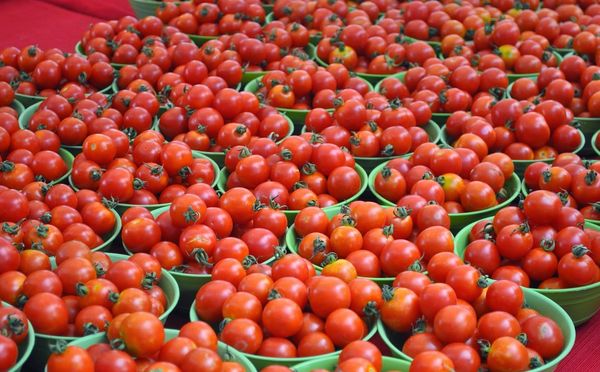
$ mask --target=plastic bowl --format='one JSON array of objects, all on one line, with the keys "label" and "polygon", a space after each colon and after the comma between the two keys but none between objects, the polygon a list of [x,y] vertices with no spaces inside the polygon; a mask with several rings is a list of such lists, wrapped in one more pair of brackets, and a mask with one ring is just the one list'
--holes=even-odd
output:
[{"label": "plastic bowl", "polygon": [[596,145],[596,141],[599,135],[600,135],[600,131],[597,131],[593,136],[591,140],[592,149],[597,156],[600,156],[600,150]]},{"label": "plastic bowl", "polygon": [[[84,49],[80,41],[75,45],[75,52],[80,55],[82,56],[86,56],[85,50]],[[115,70],[119,70],[125,66],[129,65],[128,64],[126,64],[110,62],[110,64]],[[112,88],[112,92],[116,92],[119,90],[114,90],[112,84],[108,86]],[[130,65],[135,65],[135,63],[131,64]],[[153,15],[155,14],[150,14]],[[109,87],[105,88],[106,89]]]},{"label": "plastic bowl", "polygon": [[[262,70],[260,71],[244,71],[241,83],[246,84],[253,80],[261,78],[269,71],[266,70]],[[304,49],[304,50],[308,56],[308,59],[313,59],[315,54],[315,46],[311,44],[308,44]]]},{"label": "plastic bowl", "polygon": [[[249,360],[236,350],[233,348],[219,341],[218,344],[218,353],[224,360],[237,362],[242,365],[246,372],[256,372],[256,370]],[[86,349],[93,345],[103,343],[108,343],[105,332],[96,334],[80,338],[68,344],[71,346],[77,346]],[[165,329],[165,341],[175,338],[179,335],[179,330],[171,329]]]},{"label": "plastic bowl", "polygon": [[[278,111],[286,115],[292,122],[296,124],[303,125],[305,121],[306,116],[310,110],[291,109],[283,108],[277,108]],[[262,78],[257,78],[250,81],[245,85],[244,90],[248,92],[255,93],[259,90],[259,83]],[[333,113],[335,109],[328,109],[327,111]]]},{"label": "plastic bowl", "polygon": [[[293,370],[296,372],[310,372],[314,370],[320,370],[322,369],[332,371],[336,369],[338,362],[338,357],[334,355],[335,356],[321,357],[321,358],[305,362],[293,366]],[[408,361],[387,356],[383,356],[382,361],[382,372],[393,371],[409,372],[410,364]]]},{"label": "plastic bowl", "polygon": [[[199,154],[205,157],[210,159],[219,167],[223,167],[225,158],[225,152],[220,152],[198,151],[194,151],[195,154]],[[283,117],[288,121],[289,125],[289,130],[285,137],[276,142],[279,143],[284,139],[292,135],[294,130],[294,123],[292,119],[286,114],[279,110]],[[216,185],[216,181],[214,182],[213,187]]]},{"label": "plastic bowl", "polygon": [[[553,301],[540,294],[533,290],[525,288],[523,291],[527,306],[538,311],[541,314],[554,320],[562,330],[565,339],[565,343],[562,351],[559,355],[542,366],[534,369],[529,370],[529,372],[549,372],[555,370],[559,362],[567,356],[573,347],[576,335],[575,328],[568,315],[564,310]],[[411,362],[412,358],[402,352],[398,345],[402,345],[406,339],[405,335],[400,335],[387,329],[380,319],[378,322],[378,331],[385,344],[390,348],[392,355],[401,358]]]},{"label": "plastic bowl", "polygon": [[[278,358],[268,357],[236,351],[246,358],[259,370],[270,365],[281,365],[290,367],[302,363],[314,361],[320,361],[324,358],[337,358],[341,351],[342,350],[337,350],[334,352],[317,356],[290,358]],[[198,321],[200,320],[195,311],[195,300],[190,307],[189,314],[190,321]],[[377,327],[374,323],[370,328],[367,334],[362,340],[368,341],[374,336],[377,331]]]},{"label": "plastic bowl", "polygon": [[[523,176],[526,169],[529,165],[535,162],[544,162],[550,164],[554,161],[555,158],[549,158],[545,159],[523,160],[513,160],[514,167],[515,173],[521,177]],[[441,129],[440,142],[448,147],[452,147],[452,141],[448,135],[446,131],[445,124]],[[584,147],[586,143],[586,138],[581,130],[579,130],[581,141],[580,145],[572,152],[576,154],[580,152]]]},{"label": "plastic bowl", "polygon": [[10,105],[10,107],[11,107],[17,111],[19,118],[24,111],[25,111],[25,107],[22,103],[15,99]]},{"label": "plastic bowl", "polygon": [[[116,203],[115,209],[118,214],[122,214],[128,209],[133,207],[137,207],[141,206],[151,211],[165,207],[167,207],[172,203],[160,203],[156,204],[142,205],[123,203]],[[214,169],[215,173],[215,178],[211,185],[213,188],[216,186],[219,175],[220,170],[217,164],[214,160],[198,151],[192,151],[193,157],[206,159],[210,161]],[[80,189],[74,184],[70,174],[68,180],[71,187],[76,191]]]},{"label": "plastic bowl", "polygon": [[[371,171],[376,167],[381,164],[395,158],[408,157],[413,153],[409,153],[402,155],[398,156],[382,157],[354,157],[355,161],[367,172]],[[422,127],[427,133],[429,137],[429,141],[433,143],[438,143],[440,138],[440,128],[434,121],[430,120],[426,125]],[[302,126],[301,133],[306,133],[306,126]]]},{"label": "plastic bowl", "polygon": [[[451,230],[456,231],[467,224],[481,219],[488,216],[493,216],[497,211],[510,204],[519,194],[521,190],[520,181],[519,177],[514,172],[512,177],[506,181],[504,187],[509,195],[506,200],[493,207],[482,210],[462,213],[453,213],[449,214],[451,225]],[[396,204],[386,199],[376,191],[374,186],[375,178],[387,164],[387,161],[375,168],[369,175],[369,189],[381,204],[385,206],[395,206]]]},{"label": "plastic bowl", "polygon": [[92,249],[92,251],[108,251],[111,247],[111,245],[119,235],[122,226],[122,222],[120,216],[114,209],[110,209],[115,217],[115,224],[112,231],[108,234],[107,234],[105,238],[103,237],[104,242],[100,245]]},{"label": "plastic bowl", "polygon": [[[28,320],[28,334],[26,339],[22,341],[20,345],[18,345],[18,358],[16,364],[12,368],[8,369],[8,372],[18,372],[22,370],[23,365],[29,358],[34,347],[36,334],[32,325]],[[2,307],[14,307],[7,303],[2,302]]]},{"label": "plastic bowl", "polygon": [[[34,370],[40,370],[48,359],[51,353],[51,346],[55,345],[57,341],[64,341],[68,343],[91,337],[96,337],[104,334],[102,333],[85,337],[72,337],[52,335],[36,333],[36,346],[32,354],[31,363],[38,367]],[[180,294],[179,289],[175,280],[167,271],[163,269],[159,285],[163,290],[167,299],[167,307],[164,312],[159,318],[164,324],[170,314],[175,308],[179,300]],[[113,262],[125,260],[130,256],[119,254],[111,253],[107,253]],[[51,257],[51,263],[53,270],[56,266],[55,259]]]},{"label": "plastic bowl", "polygon": [[[160,7],[162,2],[161,1],[145,0],[129,0],[129,3],[135,14],[136,18],[140,19],[144,18],[148,16],[156,16],[156,9]],[[182,2],[177,1],[172,3],[179,6]]]},{"label": "plastic bowl", "polygon": [[[529,291],[533,291],[545,296],[560,305],[572,320],[575,326],[581,325],[593,317],[600,309],[600,281],[586,286],[563,289],[544,289],[528,288]],[[455,253],[462,258],[464,255],[464,251],[469,242],[468,241],[469,233],[477,221],[465,227],[457,235],[455,241]],[[586,221],[585,227],[600,231],[600,226],[590,222]]]},{"label": "plastic bowl", "polygon": [[[355,164],[355,168],[360,178],[361,182],[361,186],[358,192],[351,197],[336,204],[331,206],[322,208],[325,212],[338,209],[342,205],[346,205],[352,202],[357,199],[363,194],[367,187],[368,177],[366,172],[359,164]],[[217,189],[224,193],[226,190],[226,184],[229,173],[227,169],[223,168],[220,173],[217,184]],[[287,216],[288,224],[292,224],[296,216],[299,212],[299,210],[281,210]]]},{"label": "plastic bowl", "polygon": [[74,156],[68,151],[60,147],[58,153],[60,156],[64,161],[67,167],[67,172],[62,176],[55,180],[51,182],[52,184],[63,183],[69,177],[71,173],[74,160]]},{"label": "plastic bowl", "polygon": [[[301,239],[298,236],[295,231],[295,226],[293,223],[287,229],[285,238],[287,247],[289,251],[295,254],[298,254],[298,245]],[[391,285],[396,277],[368,277],[366,278],[376,283],[380,286],[387,284]],[[330,219],[336,214],[340,213],[341,207],[337,207],[325,211],[326,215]],[[323,269],[320,266],[313,264],[313,266],[319,275]]]},{"label": "plastic bowl", "polygon": [[[169,273],[175,281],[179,289],[181,296],[178,305],[178,312],[181,310],[186,311],[192,303],[199,288],[211,280],[211,274],[190,274],[172,270],[169,271]],[[168,205],[157,209],[151,210],[151,214],[156,218],[165,212],[169,210],[170,206]],[[133,255],[133,253],[123,244],[123,248],[128,255]],[[274,261],[275,257],[273,257],[261,263],[269,264]]]}]

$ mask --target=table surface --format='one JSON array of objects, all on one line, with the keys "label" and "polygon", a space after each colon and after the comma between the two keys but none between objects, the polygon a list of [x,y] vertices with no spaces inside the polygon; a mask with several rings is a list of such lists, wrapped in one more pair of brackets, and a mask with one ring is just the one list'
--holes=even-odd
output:
[{"label": "table surface", "polygon": [[[72,0],[0,0],[0,49],[10,46],[23,47],[34,43],[43,49],[56,47],[66,51],[73,51],[74,46],[89,25],[102,20],[116,19],[125,15],[133,15],[132,11],[127,0],[88,0],[80,2]],[[556,371],[562,372],[579,371],[577,372],[600,371],[600,332],[596,332],[600,327],[600,313],[591,320],[577,329],[577,338],[573,350],[559,366]]]}]

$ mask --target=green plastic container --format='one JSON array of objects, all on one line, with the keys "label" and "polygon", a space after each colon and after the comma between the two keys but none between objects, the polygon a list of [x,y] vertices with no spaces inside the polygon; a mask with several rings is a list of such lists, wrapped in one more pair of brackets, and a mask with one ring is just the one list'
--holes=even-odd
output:
[{"label": "green plastic container", "polygon": [[[298,125],[303,125],[305,121],[306,116],[310,110],[291,109],[281,108],[277,108],[278,111],[286,115],[294,123]],[[243,90],[245,91],[253,93],[257,92],[259,88],[259,83],[261,78],[257,78],[248,82]],[[333,113],[335,109],[328,109],[327,111]]]},{"label": "green plastic container", "polygon": [[[148,16],[156,16],[156,9],[159,8],[162,2],[161,1],[145,0],[129,0],[129,3],[135,14],[136,18],[140,19],[144,18]],[[182,2],[177,1],[172,3],[179,6]]]},{"label": "green plastic container", "polygon": [[[336,369],[338,362],[338,356],[329,356],[301,363],[294,366],[291,368],[296,372],[310,372],[317,369],[322,369],[332,371]],[[392,371],[408,372],[411,364],[405,360],[395,358],[386,356],[383,356],[382,361],[382,372]]]},{"label": "green plastic container", "polygon": [[[140,206],[145,208],[151,211],[165,207],[169,207],[171,203],[163,203],[146,205],[142,205],[123,203],[116,203],[115,211],[119,214],[123,214],[127,209]],[[206,159],[210,161],[214,169],[215,173],[215,178],[211,185],[213,188],[216,186],[219,176],[220,170],[217,164],[214,160],[209,157],[198,151],[192,151],[193,157]],[[80,190],[73,182],[72,178],[69,174],[68,180],[71,187],[76,191]]]},{"label": "green plastic container", "polygon": [[596,155],[596,156],[600,156],[600,150],[596,145],[596,141],[599,135],[600,135],[600,131],[597,131],[593,136],[591,140],[591,145],[593,150]]},{"label": "green plastic container", "polygon": [[[242,365],[246,372],[256,372],[256,370],[247,358],[233,348],[219,341],[218,344],[218,353],[223,360],[237,362]],[[80,338],[68,344],[71,346],[77,346],[86,349],[93,345],[103,343],[108,343],[105,332],[96,334]],[[165,329],[165,341],[175,338],[179,335],[179,330],[171,329]]]},{"label": "green plastic container", "polygon": [[[242,78],[242,84],[246,84],[253,80],[261,78],[269,71],[244,71]],[[310,44],[308,44],[304,49],[308,56],[308,59],[314,59],[315,51],[316,49],[314,45]]]},{"label": "green plastic container", "polygon": [[[32,353],[32,357],[29,363],[29,368],[35,368],[35,370],[41,370],[51,354],[51,345],[57,344],[55,343],[61,340],[68,343],[72,342],[76,342],[85,338],[102,336],[102,333],[85,337],[71,337],[51,335],[36,333],[36,346]],[[164,312],[159,318],[164,324],[170,314],[175,308],[179,300],[180,294],[179,289],[176,282],[167,270],[162,270],[161,278],[158,284],[163,290],[167,299],[167,307]],[[113,262],[125,260],[130,256],[120,254],[107,253]],[[56,266],[54,258],[50,258],[53,270]]]},{"label": "green plastic container", "polygon": [[[74,47],[76,53],[82,56],[86,56],[86,54],[84,49],[80,41],[75,45],[75,49]],[[111,65],[114,69],[119,70],[123,67],[127,65],[128,64],[125,64],[110,62]],[[116,92],[119,90],[114,90],[114,88],[112,84],[108,86],[110,86],[112,90],[112,92]],[[101,92],[106,93],[109,91],[105,92],[103,91]],[[136,64],[132,64],[130,65],[134,65]]]},{"label": "green plastic container", "polygon": [[74,160],[74,156],[68,151],[60,147],[58,153],[60,156],[64,161],[67,167],[67,171],[64,175],[52,182],[51,181],[52,184],[63,183],[69,177],[71,173]]},{"label": "green plastic container", "polygon": [[[177,284],[181,295],[178,304],[178,312],[184,311],[187,312],[194,299],[199,288],[211,280],[211,274],[189,274],[177,271],[168,271]],[[167,205],[160,208],[151,210],[151,214],[156,218],[166,211],[167,213],[171,205]],[[123,244],[124,251],[129,255],[134,254]],[[262,263],[269,264],[274,261],[274,257]]]},{"label": "green plastic container", "polygon": [[[578,326],[586,322],[594,316],[600,309],[600,282],[585,286],[563,289],[540,289],[532,288],[527,290],[541,294],[555,302],[569,315],[575,325]],[[471,230],[477,221],[462,229],[457,235],[455,239],[455,253],[462,258],[466,247],[469,243],[468,237]],[[600,226],[594,224],[586,220],[585,227],[600,231]]]},{"label": "green plastic container", "polygon": [[[514,167],[515,173],[521,177],[523,176],[526,169],[529,165],[535,162],[544,162],[550,164],[554,161],[554,158],[547,159],[521,160],[513,160]],[[441,129],[440,142],[448,147],[452,147],[453,142],[447,134],[445,124]],[[573,153],[578,154],[584,147],[586,143],[586,137],[580,129],[579,132],[581,138],[581,142],[579,146]]]},{"label": "green plastic container", "polygon": [[[539,313],[552,319],[558,324],[562,331],[565,339],[565,344],[562,351],[559,355],[542,366],[528,371],[532,372],[549,372],[555,370],[559,362],[567,356],[573,347],[576,336],[575,328],[569,316],[561,307],[551,300],[533,290],[525,288],[524,291],[525,301],[529,307],[538,311]],[[387,329],[381,320],[378,321],[378,331],[385,344],[390,348],[392,355],[412,362],[412,358],[405,354],[401,350],[401,346],[406,339],[406,335],[401,335]]]},{"label": "green plastic container", "polygon": [[[18,347],[18,356],[16,364],[7,371],[9,372],[18,372],[22,370],[23,365],[29,358],[34,347],[36,334],[32,324],[28,321],[28,333],[27,337]],[[2,302],[2,307],[13,307],[13,306],[5,302]]]},{"label": "green plastic container", "polygon": [[[360,178],[361,182],[361,186],[359,190],[356,194],[351,197],[332,206],[322,208],[325,212],[338,208],[342,205],[346,205],[356,200],[363,194],[367,187],[368,176],[366,172],[359,164],[355,164],[355,168]],[[222,192],[226,192],[226,183],[229,172],[224,167],[220,172],[217,184],[217,189]],[[281,210],[286,216],[289,224],[293,223],[296,216],[299,212],[298,210]]]},{"label": "green plastic container", "polygon": [[210,40],[217,39],[217,36],[204,36],[191,34],[187,34],[190,38],[197,46],[201,46],[205,43]]},{"label": "green plastic container", "polygon": [[11,102],[10,108],[11,107],[17,111],[19,117],[25,111],[25,107],[22,103],[17,100],[14,100],[12,104]]},{"label": "green plastic container", "polygon": [[[281,365],[291,367],[301,363],[305,363],[313,361],[319,361],[325,358],[333,358],[337,359],[342,350],[338,350],[332,353],[329,353],[318,356],[309,357],[287,358],[280,358],[266,357],[237,351],[246,358],[259,370],[270,365]],[[195,300],[191,305],[189,312],[190,321],[196,321],[200,320],[195,311]],[[370,327],[369,331],[363,340],[368,341],[374,336],[377,331],[377,327],[375,324]]]},{"label": "green plastic container", "polygon": [[[199,154],[205,157],[211,159],[215,163],[216,163],[218,167],[223,167],[225,158],[225,152],[220,152],[198,151],[194,151],[195,154]],[[289,130],[285,137],[277,142],[278,143],[284,139],[292,135],[294,130],[294,123],[290,116],[285,113],[281,110],[277,110],[285,117],[289,124]]]},{"label": "green plastic container", "polygon": [[[298,236],[295,231],[295,226],[293,223],[287,229],[285,238],[287,247],[289,251],[295,254],[298,254],[298,246],[301,239]],[[387,284],[391,285],[396,277],[370,277],[366,279],[368,279],[376,283],[381,286]],[[333,209],[325,210],[326,215],[330,219],[337,214],[340,213],[341,207],[337,207]],[[313,266],[319,275],[322,271],[322,267],[313,264]]]},{"label": "green plastic container", "polygon": [[[455,232],[467,224],[481,219],[488,216],[493,216],[499,210],[513,202],[521,192],[520,178],[514,173],[512,177],[506,181],[504,186],[509,196],[506,200],[491,208],[478,211],[459,213],[453,213],[449,214],[451,225],[451,230]],[[369,175],[369,189],[377,199],[381,205],[388,206],[395,206],[396,204],[386,199],[377,192],[374,186],[375,178],[387,163],[387,162],[375,168]]]}]

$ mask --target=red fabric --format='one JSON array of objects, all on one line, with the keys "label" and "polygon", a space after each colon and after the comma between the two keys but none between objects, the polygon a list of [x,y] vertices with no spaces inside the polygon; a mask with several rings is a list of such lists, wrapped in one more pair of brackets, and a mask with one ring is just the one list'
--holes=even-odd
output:
[{"label": "red fabric", "polygon": [[[71,52],[84,31],[91,23],[120,17],[133,14],[127,0],[87,0],[83,1],[67,0],[1,0],[0,5],[0,48],[11,46],[22,47],[31,44],[36,44],[44,49],[55,47]],[[577,339],[573,350],[559,366],[558,372],[569,372],[573,371],[584,372],[600,371],[600,332],[596,332],[600,327],[600,314],[577,330]],[[377,340],[377,345],[382,342]]]},{"label": "red fabric", "polygon": [[127,0],[87,0],[83,1],[65,0],[1,0],[0,5],[0,48],[11,46],[23,47],[32,44],[36,44],[44,50],[55,47],[65,51],[73,51],[75,45],[89,25],[98,21],[117,18],[126,15],[134,15]]}]

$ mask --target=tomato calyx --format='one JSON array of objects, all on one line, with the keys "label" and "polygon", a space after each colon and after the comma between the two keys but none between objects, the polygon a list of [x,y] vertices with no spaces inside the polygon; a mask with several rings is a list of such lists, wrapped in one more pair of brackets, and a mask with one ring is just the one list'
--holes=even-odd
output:
[{"label": "tomato calyx", "polygon": [[388,144],[382,149],[381,154],[382,155],[388,157],[393,156],[395,152],[394,146],[392,144]]},{"label": "tomato calyx", "polygon": [[584,178],[586,185],[590,186],[594,183],[598,176],[598,174],[597,172],[593,170],[589,170],[586,174]]},{"label": "tomato calyx", "polygon": [[527,334],[523,333],[521,333],[515,337],[519,342],[525,346],[527,346],[528,340]]},{"label": "tomato calyx", "polygon": [[393,299],[396,288],[395,288],[387,284],[382,287],[382,297],[384,301],[388,302],[392,300]]},{"label": "tomato calyx", "polygon": [[569,203],[569,195],[568,191],[563,190],[563,191],[558,192],[557,195],[558,196],[560,200],[562,205],[565,206]]},{"label": "tomato calyx", "polygon": [[309,259],[310,260],[314,259],[316,256],[326,251],[326,245],[324,240],[318,236],[313,240],[313,248],[312,253]]},{"label": "tomato calyx", "polygon": [[94,263],[94,267],[97,277],[101,277],[105,275],[106,273],[106,271],[103,266],[99,263]]},{"label": "tomato calyx", "polygon": [[540,242],[540,248],[547,252],[552,252],[555,248],[555,240],[553,239],[542,239]]},{"label": "tomato calyx", "polygon": [[337,261],[338,259],[338,257],[336,253],[334,252],[330,252],[326,254],[323,260],[320,265],[323,268]]},{"label": "tomato calyx", "polygon": [[158,283],[158,280],[156,274],[157,273],[151,272],[147,273],[146,273],[145,277],[142,280],[141,284],[142,288],[146,289],[150,289],[152,288],[154,284]]},{"label": "tomato calyx", "polygon": [[122,130],[122,132],[126,134],[130,140],[131,142],[137,135],[137,131],[132,127],[127,127]]},{"label": "tomato calyx", "polygon": [[271,289],[269,292],[267,299],[269,301],[280,298],[282,298],[282,296],[277,289]]},{"label": "tomato calyx", "polygon": [[110,340],[109,344],[111,348],[111,349],[116,350],[121,350],[121,351],[126,349],[126,346],[124,342],[121,338],[116,338],[112,340]]},{"label": "tomato calyx", "polygon": [[212,268],[213,264],[209,261],[209,257],[206,251],[202,248],[195,248],[191,253],[191,257],[199,264],[208,268]]},{"label": "tomato calyx", "polygon": [[316,165],[312,163],[309,162],[304,164],[301,169],[302,174],[306,175],[307,176],[314,174],[317,170]]},{"label": "tomato calyx", "polygon": [[102,200],[101,201],[104,206],[110,209],[114,209],[117,205],[118,204],[116,200],[113,198],[102,198]]},{"label": "tomato calyx", "polygon": [[394,225],[392,224],[391,224],[383,227],[382,232],[385,237],[388,237],[393,236],[394,229]]},{"label": "tomato calyx", "polygon": [[25,295],[23,294],[21,294],[17,296],[15,300],[15,304],[19,309],[23,309],[25,305],[29,298]]},{"label": "tomato calyx", "polygon": [[417,259],[411,264],[407,267],[407,271],[410,271],[417,272],[421,273],[425,271],[425,269],[420,259]]},{"label": "tomato calyx", "polygon": [[307,182],[299,181],[293,185],[292,190],[295,190],[293,191],[300,189],[307,189],[308,187],[309,186],[305,183]]},{"label": "tomato calyx", "polygon": [[83,324],[83,336],[86,336],[98,333],[100,332],[100,330],[97,326],[90,322],[88,322]]},{"label": "tomato calyx", "polygon": [[43,213],[40,217],[40,221],[43,223],[47,224],[51,222],[52,218],[52,215],[50,211]]},{"label": "tomato calyx", "polygon": [[540,367],[544,365],[543,360],[542,361],[539,357],[535,356],[530,359],[528,367],[531,369],[539,368]]},{"label": "tomato calyx", "polygon": [[242,261],[242,265],[246,270],[250,268],[252,265],[257,264],[258,264],[258,260],[252,255],[249,255],[245,257],[244,258]]},{"label": "tomato calyx", "polygon": [[424,317],[419,317],[413,324],[411,328],[411,334],[414,335],[416,334],[425,333],[427,329],[427,323]]},{"label": "tomato calyx", "polygon": [[286,148],[285,148],[281,150],[280,155],[282,159],[286,161],[290,161],[291,160],[293,156],[293,152]]},{"label": "tomato calyx", "polygon": [[529,233],[530,231],[530,227],[528,223],[527,222],[523,222],[511,232],[511,235],[517,233],[522,234]]},{"label": "tomato calyx", "polygon": [[0,329],[0,334],[5,335],[3,336],[9,337],[12,335],[22,335],[25,330],[25,325],[23,321],[19,318],[13,314],[9,314],[7,317],[7,325],[1,331]]},{"label": "tomato calyx", "polygon": [[62,354],[66,351],[67,347],[67,342],[64,340],[57,340],[53,343],[50,343],[49,348],[52,354]]},{"label": "tomato calyx", "polygon": [[279,260],[280,259],[287,254],[286,248],[283,246],[277,245],[274,249],[275,252],[274,255],[275,260]]},{"label": "tomato calyx", "polygon": [[393,212],[394,216],[398,218],[403,219],[410,216],[412,212],[413,211],[409,208],[405,207],[394,207],[394,211]]},{"label": "tomato calyx", "polygon": [[5,173],[7,173],[13,171],[15,167],[15,164],[12,162],[7,160],[0,162],[0,172]]},{"label": "tomato calyx", "polygon": [[478,341],[477,339],[477,344],[478,344],[481,357],[485,360],[487,357],[491,348],[491,343],[487,340],[483,339],[479,339]]},{"label": "tomato calyx", "polygon": [[488,281],[488,276],[484,275],[481,275],[478,280],[477,282],[477,286],[480,288],[486,288],[488,287],[490,283]]},{"label": "tomato calyx", "polygon": [[574,257],[579,258],[583,257],[584,256],[591,251],[581,244],[579,244],[574,246],[573,246],[571,251]]},{"label": "tomato calyx", "polygon": [[365,305],[362,310],[363,313],[367,319],[372,320],[377,319],[379,316],[379,310],[376,302],[374,301],[368,301]]},{"label": "tomato calyx", "polygon": [[21,222],[15,224],[11,224],[7,222],[3,222],[2,224],[2,228],[1,228],[4,233],[11,235],[15,235],[19,233],[20,229],[20,224]]}]

